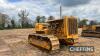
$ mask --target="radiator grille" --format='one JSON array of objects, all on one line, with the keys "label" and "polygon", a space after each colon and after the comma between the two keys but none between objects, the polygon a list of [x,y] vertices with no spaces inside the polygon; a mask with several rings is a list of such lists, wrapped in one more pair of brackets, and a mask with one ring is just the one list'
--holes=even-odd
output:
[{"label": "radiator grille", "polygon": [[68,29],[69,35],[73,34],[77,34],[78,32],[77,23],[77,19],[73,18],[69,18],[68,21]]}]

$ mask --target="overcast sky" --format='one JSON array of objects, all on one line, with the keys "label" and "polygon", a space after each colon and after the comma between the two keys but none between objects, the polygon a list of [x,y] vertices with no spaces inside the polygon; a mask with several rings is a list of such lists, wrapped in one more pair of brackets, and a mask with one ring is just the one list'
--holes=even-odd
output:
[{"label": "overcast sky", "polygon": [[62,5],[63,16],[67,15],[65,16],[69,16],[73,15],[71,16],[76,16],[82,19],[83,18],[87,18],[91,20],[96,20],[100,21],[100,6],[99,8],[100,4],[100,0],[0,0],[0,12],[7,14],[8,14],[13,17],[16,17],[17,19],[17,14],[20,10],[24,10],[24,9],[28,11],[30,13],[29,18],[33,18],[33,20],[35,16],[36,17],[38,15],[44,16],[45,15],[47,17],[51,15],[56,16],[54,17],[59,17],[59,11],[60,1]]}]

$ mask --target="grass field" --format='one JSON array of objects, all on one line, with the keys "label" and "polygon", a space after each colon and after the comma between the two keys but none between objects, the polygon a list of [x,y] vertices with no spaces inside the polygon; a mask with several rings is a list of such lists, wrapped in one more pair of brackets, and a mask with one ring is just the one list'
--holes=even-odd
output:
[{"label": "grass field", "polygon": [[79,35],[80,39],[79,37],[79,43],[75,44],[77,46],[94,46],[95,50],[94,52],[69,52],[67,46],[65,46],[59,50],[56,51],[58,52],[53,53],[49,53],[36,47],[29,44],[28,45],[27,39],[29,34],[34,32],[34,30],[32,29],[14,29],[10,30],[0,30],[0,56],[100,56],[100,38],[88,37],[80,37],[81,29],[79,29]]}]

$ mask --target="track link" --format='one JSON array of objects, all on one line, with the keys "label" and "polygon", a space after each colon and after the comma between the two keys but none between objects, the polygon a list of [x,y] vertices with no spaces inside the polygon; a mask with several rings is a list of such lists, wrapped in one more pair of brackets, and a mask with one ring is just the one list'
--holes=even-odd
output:
[{"label": "track link", "polygon": [[56,50],[60,48],[59,45],[59,41],[57,37],[52,35],[48,35],[38,34],[30,34],[28,38],[28,42],[39,47],[41,47],[48,50]]}]

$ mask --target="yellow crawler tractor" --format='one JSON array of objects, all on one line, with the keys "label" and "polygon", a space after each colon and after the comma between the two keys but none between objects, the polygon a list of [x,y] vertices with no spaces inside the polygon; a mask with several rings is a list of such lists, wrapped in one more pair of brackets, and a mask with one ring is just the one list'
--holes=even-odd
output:
[{"label": "yellow crawler tractor", "polygon": [[44,23],[36,23],[35,28],[35,32],[37,33],[30,34],[28,37],[28,42],[36,46],[41,47],[48,50],[56,50],[60,48],[60,44],[63,43],[64,44],[68,44],[73,45],[73,44],[78,42],[78,31],[77,18],[72,16],[68,16],[70,17],[66,16],[62,19],[54,20],[50,20]]},{"label": "yellow crawler tractor", "polygon": [[81,35],[87,37],[100,37],[100,25],[90,25],[88,26],[83,26],[82,33]]}]

